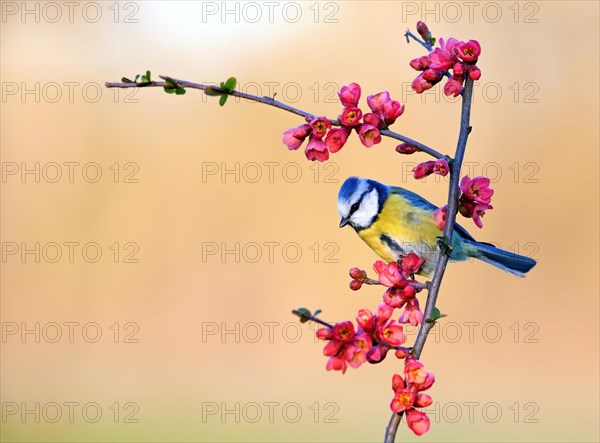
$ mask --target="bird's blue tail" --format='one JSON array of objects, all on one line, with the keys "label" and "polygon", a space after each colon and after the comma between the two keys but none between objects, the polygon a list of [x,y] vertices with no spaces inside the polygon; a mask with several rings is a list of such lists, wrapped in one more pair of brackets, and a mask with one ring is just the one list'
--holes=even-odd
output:
[{"label": "bird's blue tail", "polygon": [[505,250],[496,247],[490,244],[467,240],[465,240],[472,248],[472,256],[483,261],[519,277],[524,277],[526,273],[530,271],[537,263],[534,259]]}]

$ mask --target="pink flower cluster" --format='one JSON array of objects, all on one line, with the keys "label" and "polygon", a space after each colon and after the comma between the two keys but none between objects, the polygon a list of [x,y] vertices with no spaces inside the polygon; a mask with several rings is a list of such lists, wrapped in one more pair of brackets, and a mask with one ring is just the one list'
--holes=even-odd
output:
[{"label": "pink flower cluster", "polygon": [[[323,353],[329,357],[326,367],[327,371],[336,370],[345,373],[348,367],[357,368],[366,362],[373,363],[381,362],[386,356],[389,350],[393,349],[397,358],[405,360],[404,375],[394,374],[392,381],[394,396],[390,405],[391,410],[396,413],[404,412],[409,428],[417,435],[421,435],[430,429],[430,421],[426,413],[417,409],[431,405],[432,399],[429,395],[422,393],[433,385],[435,378],[433,374],[426,372],[422,363],[410,354],[410,349],[401,346],[407,341],[402,322],[417,325],[423,321],[423,315],[419,308],[416,293],[421,289],[415,289],[413,275],[417,274],[425,261],[411,252],[398,263],[374,262],[374,268],[378,275],[378,281],[368,279],[366,272],[357,268],[352,268],[349,273],[352,278],[351,288],[359,289],[363,283],[374,284],[378,283],[386,287],[382,302],[377,308],[374,315],[369,309],[360,309],[356,317],[356,326],[350,321],[339,322],[332,327],[321,328],[315,333],[319,339],[326,341]],[[396,308],[406,307],[398,321],[391,319]]]},{"label": "pink flower cluster", "polygon": [[[409,66],[418,71],[423,71],[412,81],[412,89],[419,94],[431,88],[440,81],[446,75],[450,76],[444,87],[445,96],[457,96],[461,94],[464,82],[467,75],[473,80],[478,80],[481,76],[481,71],[476,65],[481,52],[480,44],[475,40],[463,42],[453,38],[446,40],[439,38],[439,47],[426,55],[412,60]],[[452,74],[447,73],[451,70]]]},{"label": "pink flower cluster", "polygon": [[404,376],[395,373],[392,379],[392,388],[394,391],[394,396],[390,405],[392,411],[397,413],[404,412],[408,426],[416,435],[420,436],[429,430],[430,426],[430,420],[426,413],[415,409],[417,407],[426,407],[432,405],[432,399],[429,395],[421,393],[433,385],[435,378],[433,374],[425,371],[423,364],[412,356],[408,356],[405,361]]},{"label": "pink flower cluster", "polygon": [[367,361],[374,363],[383,360],[389,348],[402,345],[406,339],[402,326],[390,319],[394,309],[382,303],[378,308],[375,315],[366,309],[361,309],[356,318],[358,327],[356,331],[353,322],[346,321],[335,324],[333,328],[320,328],[316,334],[319,339],[328,341],[323,351],[329,358],[326,366],[327,370],[339,370],[344,374],[348,366],[356,368]]},{"label": "pink flower cluster", "polygon": [[400,309],[404,307],[404,310],[398,320],[401,323],[408,323],[414,326],[421,324],[423,320],[423,315],[416,297],[416,288],[410,284],[410,276],[418,272],[425,260],[412,253],[410,253],[401,260],[400,268],[396,262],[386,263],[382,261],[375,262],[374,269],[378,274],[380,283],[388,288],[383,295],[383,302],[390,307]]},{"label": "pink flower cluster", "polygon": [[[352,279],[350,286],[353,290],[358,290],[366,282],[373,284],[379,283],[387,288],[383,295],[383,302],[377,308],[374,315],[369,309],[361,309],[356,317],[357,327],[350,321],[338,323],[332,328],[322,328],[317,331],[317,338],[328,341],[323,351],[325,355],[330,357],[326,369],[346,371],[348,365],[355,368],[367,361],[373,363],[383,360],[389,349],[396,349],[397,358],[405,358],[407,354],[401,346],[406,340],[402,325],[407,323],[416,326],[424,320],[416,297],[417,289],[410,283],[416,283],[412,277],[422,268],[424,260],[411,252],[401,260],[399,264],[395,262],[387,263],[380,261],[375,262],[373,267],[378,276],[378,280],[369,280],[365,271],[358,268],[352,268],[349,273]],[[405,308],[397,321],[391,319],[395,309]]]},{"label": "pink flower cluster", "polygon": [[[465,175],[461,180],[460,184],[461,196],[459,197],[458,210],[464,217],[472,218],[477,227],[482,228],[483,224],[481,219],[487,210],[494,209],[490,204],[491,198],[495,191],[489,187],[490,183],[489,178],[479,176],[472,179]],[[446,221],[447,205],[436,210],[434,214],[434,219],[439,228],[444,229]]]},{"label": "pink flower cluster", "polygon": [[297,150],[308,136],[309,141],[305,151],[306,157],[310,160],[326,161],[329,157],[329,153],[338,152],[345,144],[352,130],[356,131],[362,144],[367,147],[380,143],[382,139],[379,129],[389,128],[404,111],[404,106],[397,101],[390,98],[389,92],[385,91],[367,97],[367,103],[371,112],[365,113],[357,106],[361,96],[361,88],[356,82],[342,87],[338,93],[341,102],[344,107],[336,123],[341,127],[332,129],[332,122],[324,117],[312,118],[310,122],[287,130],[283,135],[283,143],[291,150]]}]

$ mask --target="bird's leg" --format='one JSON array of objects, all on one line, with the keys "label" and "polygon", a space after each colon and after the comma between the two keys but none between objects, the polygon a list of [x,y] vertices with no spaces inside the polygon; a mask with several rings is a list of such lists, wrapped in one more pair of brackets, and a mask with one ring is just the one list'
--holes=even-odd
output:
[{"label": "bird's leg", "polygon": [[450,255],[452,251],[452,247],[449,242],[447,237],[445,235],[443,236],[438,236],[437,239],[437,243],[440,249],[440,253],[450,256]]}]

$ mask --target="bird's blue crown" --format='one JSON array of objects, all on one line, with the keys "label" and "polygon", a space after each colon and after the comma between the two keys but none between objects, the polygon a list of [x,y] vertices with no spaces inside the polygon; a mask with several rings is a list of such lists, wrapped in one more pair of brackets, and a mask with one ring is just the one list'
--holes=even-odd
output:
[{"label": "bird's blue crown", "polygon": [[376,188],[378,192],[379,204],[379,208],[381,208],[388,196],[389,191],[387,186],[374,180],[366,179],[353,176],[345,180],[338,194],[338,199],[344,201],[349,201],[361,185],[361,184],[365,184],[364,194],[372,190],[370,189]]}]

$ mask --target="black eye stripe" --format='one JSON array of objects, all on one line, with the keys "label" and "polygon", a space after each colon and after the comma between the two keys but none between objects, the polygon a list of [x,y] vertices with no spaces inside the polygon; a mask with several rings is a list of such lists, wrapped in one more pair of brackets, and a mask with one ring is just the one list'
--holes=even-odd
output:
[{"label": "black eye stripe", "polygon": [[357,201],[351,206],[348,216],[349,217],[355,212],[357,211],[361,204],[363,199],[367,193],[368,193],[373,189],[370,185],[361,195]]}]

